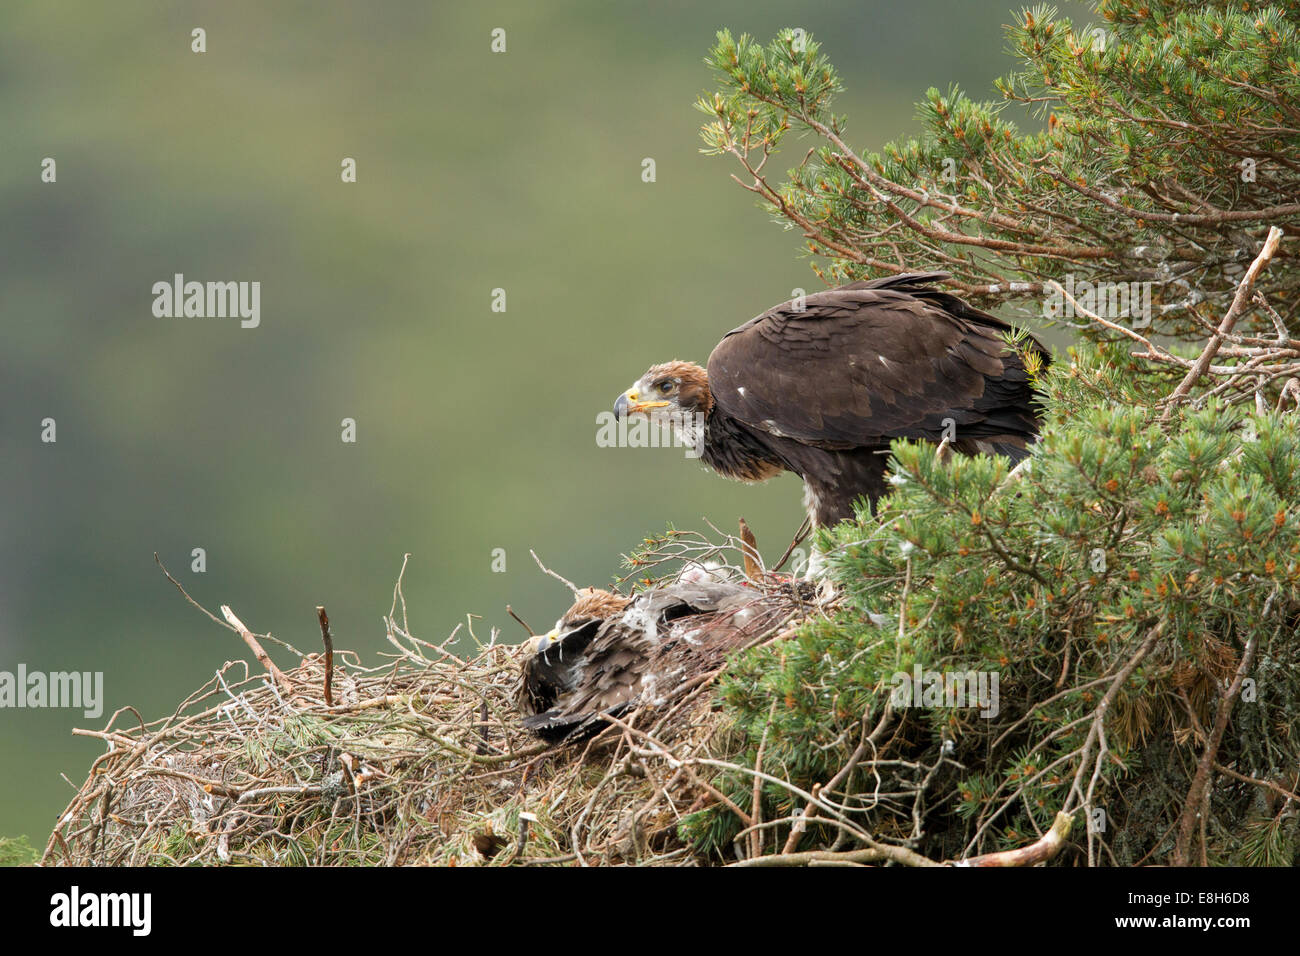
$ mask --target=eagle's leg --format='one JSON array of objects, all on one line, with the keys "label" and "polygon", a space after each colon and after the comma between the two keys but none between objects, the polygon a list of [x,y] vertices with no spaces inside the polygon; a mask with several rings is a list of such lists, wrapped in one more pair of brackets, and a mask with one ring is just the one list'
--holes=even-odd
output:
[{"label": "eagle's leg", "polygon": [[[843,521],[857,520],[854,502],[863,496],[868,500],[871,514],[875,515],[878,501],[886,491],[884,476],[886,463],[885,449],[867,447],[834,453],[822,459],[821,472],[815,479],[809,471],[804,472],[804,504],[812,529],[832,527]],[[815,539],[811,545],[805,580],[820,582],[819,595],[828,599],[833,593],[833,585],[828,575],[827,555],[818,549]]]},{"label": "eagle's leg", "polygon": [[828,572],[827,555],[813,544],[810,548],[810,554],[807,569],[804,577],[805,581],[815,586],[816,590],[815,603],[819,605],[827,605],[838,596],[838,586]]},{"label": "eagle's leg", "polygon": [[825,575],[825,556],[816,546],[816,531],[820,524],[822,499],[819,488],[805,474],[803,502],[808,518],[808,524],[810,529],[809,556],[803,577],[805,581],[818,581]]},{"label": "eagle's leg", "polygon": [[[809,556],[803,579],[810,582],[825,582],[829,585],[827,556],[817,545],[816,532],[818,528],[833,525],[841,516],[837,514],[837,506],[832,500],[827,489],[805,477],[804,492],[804,503],[812,532],[809,547]],[[848,512],[844,517],[852,517],[851,505]]]},{"label": "eagle's leg", "polygon": [[826,555],[814,544],[810,545],[808,561],[803,580],[810,581],[818,581],[824,578],[827,570],[826,563]]}]

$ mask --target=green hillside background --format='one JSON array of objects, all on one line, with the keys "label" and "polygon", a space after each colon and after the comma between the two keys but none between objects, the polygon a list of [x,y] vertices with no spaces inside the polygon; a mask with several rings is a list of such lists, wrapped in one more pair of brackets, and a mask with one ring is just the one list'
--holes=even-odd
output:
[{"label": "green hillside background", "polygon": [[[799,238],[771,222],[729,177],[732,165],[699,154],[695,98],[714,86],[702,58],[720,27],[768,39],[782,26],[801,25],[821,41],[848,86],[837,111],[848,116],[850,140],[867,150],[917,128],[912,106],[927,87],[957,83],[981,97],[1008,67],[1001,26],[1011,19],[1009,2],[686,2],[9,4],[0,33],[0,669],[104,671],[106,715],[87,721],[77,710],[0,710],[0,835],[27,834],[40,845],[101,745],[72,736],[72,726],[99,726],[116,707],[134,705],[147,720],[168,712],[244,645],[186,605],[152,562],[155,550],[199,602],[230,605],[254,629],[315,650],[315,604],[328,607],[338,644],[372,657],[384,647],[381,621],[404,553],[412,554],[404,589],[416,635],[439,640],[470,614],[484,639],[497,627],[508,641],[523,635],[505,613],[508,602],[537,629],[549,626],[569,602],[527,553],[583,584],[609,582],[620,553],[667,524],[732,528],[743,513],[765,551],[780,553],[802,518],[797,479],[744,488],[707,473],[676,450],[596,448],[595,417],[653,361],[705,358],[721,334],[817,277],[797,257]],[[152,315],[151,285],[180,272],[190,279],[262,282],[261,327],[240,329],[237,319],[160,319]],[[354,156],[359,183],[340,183],[340,160]],[[358,420],[358,443],[340,442],[340,419]],[[489,31],[507,30],[508,53],[489,52]],[[57,419],[58,443],[40,442],[40,420]],[[190,30],[207,29],[207,53],[190,53]],[[207,549],[207,573],[192,574],[190,549]],[[508,291],[508,312],[490,311],[491,289]],[[44,185],[40,163],[55,157],[59,182]],[[641,182],[641,159],[657,160],[657,183]],[[504,548],[508,570],[491,572],[492,549]],[[792,139],[783,166],[807,148]]]}]

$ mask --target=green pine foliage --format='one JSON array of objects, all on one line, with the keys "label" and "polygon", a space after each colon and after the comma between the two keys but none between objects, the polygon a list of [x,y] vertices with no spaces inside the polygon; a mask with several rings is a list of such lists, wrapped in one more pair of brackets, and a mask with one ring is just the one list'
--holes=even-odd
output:
[{"label": "green pine foliage", "polygon": [[[1038,295],[1069,273],[1085,271],[1090,281],[1152,282],[1159,332],[1203,339],[1204,323],[1224,312],[1239,271],[1254,258],[1265,224],[1300,224],[1300,164],[1296,163],[1300,97],[1300,2],[1215,2],[1195,4],[1108,0],[1095,4],[1099,23],[1075,25],[1043,6],[1022,12],[1008,33],[1017,68],[996,83],[1002,101],[974,100],[959,90],[929,90],[918,109],[925,133],[861,156],[847,139],[847,121],[830,110],[842,82],[817,41],[789,28],[767,45],[722,31],[708,59],[724,86],[696,104],[711,119],[702,129],[705,153],[734,155],[745,168],[744,178],[776,217],[802,227],[814,270],[829,281],[845,281],[869,270],[914,271],[917,262],[953,272],[955,287],[978,298]],[[766,161],[793,128],[823,140],[781,183],[770,182]],[[1273,297],[1295,301],[1300,279],[1293,269],[1270,276],[1265,290]],[[1025,132],[1002,114],[1011,102],[1027,104],[1045,125]]]},{"label": "green pine foliage", "polygon": [[[1252,634],[1258,638],[1252,690],[1239,701],[1217,761],[1252,777],[1293,788],[1300,756],[1300,471],[1300,439],[1293,417],[1246,415],[1213,402],[1181,419],[1171,433],[1160,428],[1141,405],[1096,402],[1094,394],[1140,394],[1142,384],[1126,355],[1111,346],[1080,345],[1045,376],[1051,415],[1028,470],[1010,479],[1005,461],[985,457],[939,462],[933,446],[898,441],[894,447],[894,491],[877,515],[841,525],[823,541],[844,600],[836,618],[808,624],[797,638],[749,652],[729,670],[720,693],[753,760],[766,734],[763,768],[808,790],[840,768],[883,711],[895,673],[984,671],[999,674],[999,712],[987,719],[975,708],[915,708],[900,712],[897,732],[846,788],[876,833],[911,840],[913,790],[943,757],[922,798],[929,823],[915,847],[937,858],[1017,846],[1046,829],[1067,801],[1096,708],[1114,675],[1155,627],[1163,637],[1114,698],[1106,723],[1108,754],[1089,808],[1104,809],[1112,861],[1128,865],[1164,858],[1220,695]],[[1285,819],[1250,820],[1260,788],[1228,778],[1215,793],[1213,843],[1223,856],[1291,863],[1299,850],[1292,806]],[[713,809],[687,822],[696,843],[723,853],[737,826],[728,814]],[[767,820],[789,815],[803,805],[775,784],[765,790]],[[720,783],[742,804],[753,783],[737,775]],[[876,800],[875,789],[908,797]]]},{"label": "green pine foliage", "polygon": [[33,865],[39,858],[39,854],[30,844],[25,836],[17,837],[0,837],[0,867],[11,867]]},{"label": "green pine foliage", "polygon": [[[1062,865],[1215,864],[1296,865],[1300,860],[1300,432],[1289,391],[1297,373],[1294,328],[1300,278],[1286,243],[1254,287],[1262,294],[1186,397],[1170,395],[1232,303],[1239,281],[1273,225],[1292,238],[1300,227],[1300,3],[1101,1],[1098,26],[1075,26],[1045,6],[1022,12],[1008,33],[1018,65],[996,88],[1041,112],[1043,129],[1024,132],[1001,115],[1002,105],[931,90],[919,106],[926,133],[861,157],[830,107],[841,81],[818,43],[798,30],[784,30],[768,45],[722,32],[709,58],[722,88],[703,100],[705,149],[740,162],[742,182],[780,223],[801,229],[814,270],[829,282],[938,267],[954,274],[950,285],[989,307],[1041,299],[1064,277],[1153,282],[1155,319],[1147,334],[1165,341],[1165,357],[1135,350],[1133,336],[1084,320],[1080,339],[1047,369],[1031,368],[1044,397],[1045,427],[1028,463],[1012,473],[1005,459],[938,456],[932,444],[894,443],[891,496],[820,537],[840,599],[833,615],[807,622],[796,637],[742,654],[726,672],[718,694],[732,722],[727,752],[806,793],[841,775],[829,798],[841,821],[820,812],[800,837],[791,833],[808,800],[774,781],[760,787],[763,851],[859,848],[862,834],[940,860],[1026,846],[1041,837],[1061,811],[1073,815],[1071,846],[1055,860]],[[910,704],[891,691],[913,671],[997,675],[997,706]],[[680,829],[699,850],[729,860],[744,823],[720,803],[686,817]],[[792,128],[821,141],[779,184],[765,166]],[[752,808],[754,775],[727,772],[712,783],[738,807]],[[1248,361],[1267,373],[1242,377],[1232,368]]]}]

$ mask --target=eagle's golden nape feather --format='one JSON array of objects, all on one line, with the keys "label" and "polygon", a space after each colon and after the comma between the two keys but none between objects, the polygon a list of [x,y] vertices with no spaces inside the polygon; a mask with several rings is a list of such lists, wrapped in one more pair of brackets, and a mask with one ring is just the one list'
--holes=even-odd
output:
[{"label": "eagle's golden nape feather", "polygon": [[629,602],[628,598],[622,595],[593,587],[588,587],[577,592],[574,603],[566,613],[565,618],[576,620],[595,618],[603,619],[612,616],[625,608]]},{"label": "eagle's golden nape feather", "polygon": [[[706,370],[680,360],[652,367],[615,405],[618,415],[638,411],[626,394],[651,394],[674,412],[702,412],[706,415],[702,458],[720,474],[746,481],[761,481],[788,470],[804,478],[807,512],[815,528],[854,517],[854,501],[865,497],[872,510],[888,489],[885,474],[890,441],[897,438],[926,440],[964,454],[998,454],[1020,462],[1037,436],[1042,415],[1021,355],[1004,341],[1011,326],[932,285],[949,277],[943,273],[923,273],[859,282],[783,303],[726,334],[710,356]],[[1036,352],[1044,367],[1051,359],[1040,343],[1026,335],[1024,348]]]}]

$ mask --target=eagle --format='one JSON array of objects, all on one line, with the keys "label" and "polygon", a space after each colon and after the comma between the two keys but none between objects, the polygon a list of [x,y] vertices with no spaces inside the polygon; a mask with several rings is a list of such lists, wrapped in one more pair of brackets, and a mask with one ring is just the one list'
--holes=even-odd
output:
[{"label": "eagle", "polygon": [[727,581],[692,581],[680,580],[627,597],[591,587],[582,591],[549,633],[531,638],[526,648],[516,700],[526,728],[551,743],[588,735],[606,724],[603,716],[619,716],[637,706],[664,707],[696,684],[691,680],[719,668],[728,653],[764,637],[790,616],[790,603],[750,585]]},{"label": "eagle", "polygon": [[[886,467],[890,441],[899,437],[944,444],[965,455],[997,454],[1019,463],[1038,434],[1042,413],[1021,353],[1008,345],[1009,324],[932,285],[950,278],[945,272],[926,272],[856,282],[780,304],[727,333],[710,354],[706,368],[681,360],[653,366],[614,402],[616,420],[641,413],[684,434],[702,434],[700,457],[722,476],[748,482],[764,481],[789,470],[804,479],[804,504],[813,527],[825,527],[854,517],[854,502],[865,497],[872,514],[887,490]],[[1051,361],[1045,347],[1026,334],[1020,347],[1037,354],[1043,368]]]}]

